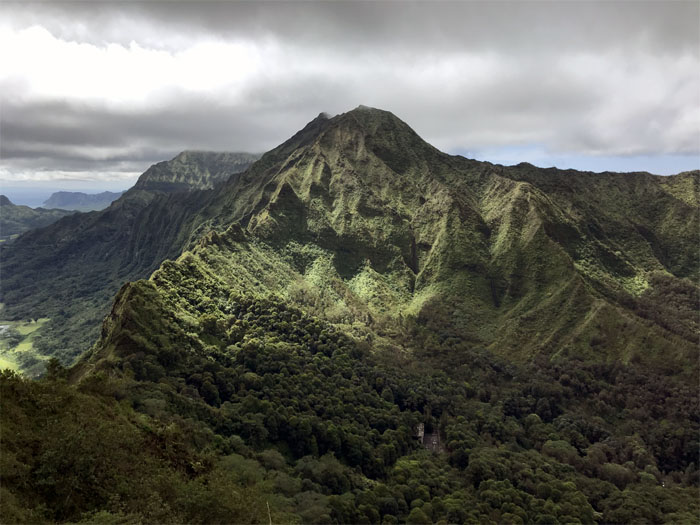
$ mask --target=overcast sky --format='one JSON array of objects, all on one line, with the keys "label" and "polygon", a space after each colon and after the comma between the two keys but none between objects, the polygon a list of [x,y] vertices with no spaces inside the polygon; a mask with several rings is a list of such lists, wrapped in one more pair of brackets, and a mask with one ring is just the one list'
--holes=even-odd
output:
[{"label": "overcast sky", "polygon": [[6,187],[28,183],[124,189],[151,163],[170,158],[183,149],[263,152],[285,140],[321,111],[337,114],[363,104],[393,111],[429,142],[446,152],[506,164],[528,161],[538,165],[621,171],[643,170],[664,174],[700,168],[700,2],[499,2],[343,3],[145,2],[1,3],[0,8],[0,178]]}]

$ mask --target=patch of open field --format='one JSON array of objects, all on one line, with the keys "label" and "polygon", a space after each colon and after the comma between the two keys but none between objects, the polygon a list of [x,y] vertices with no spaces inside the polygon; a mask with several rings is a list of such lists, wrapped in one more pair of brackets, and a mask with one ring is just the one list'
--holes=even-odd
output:
[{"label": "patch of open field", "polygon": [[12,360],[8,359],[5,357],[0,356],[0,370],[9,369],[15,370],[19,369],[17,363]]},{"label": "patch of open field", "polygon": [[[33,340],[34,334],[50,319],[46,318],[42,318],[37,320],[23,321],[0,321],[0,369],[10,368],[18,371],[20,367],[21,357],[33,351]],[[42,360],[44,359],[39,356],[35,356]]]}]

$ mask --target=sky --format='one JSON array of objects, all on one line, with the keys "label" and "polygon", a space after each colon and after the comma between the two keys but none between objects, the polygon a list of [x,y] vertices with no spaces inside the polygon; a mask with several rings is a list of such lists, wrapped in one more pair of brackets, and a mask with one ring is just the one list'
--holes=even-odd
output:
[{"label": "sky", "polygon": [[600,171],[647,171],[664,175],[700,168],[700,1],[685,2],[224,2],[1,2],[0,7],[0,190],[35,189],[126,190],[150,164],[167,159],[186,149],[263,152],[284,141],[320,113],[340,114],[362,104],[392,111],[431,144],[446,152],[508,165],[524,161],[537,165]]}]

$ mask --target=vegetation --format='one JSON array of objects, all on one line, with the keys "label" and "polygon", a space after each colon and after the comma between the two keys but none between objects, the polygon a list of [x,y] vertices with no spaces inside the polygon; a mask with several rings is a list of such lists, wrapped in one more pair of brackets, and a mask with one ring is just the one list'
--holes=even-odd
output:
[{"label": "vegetation", "polygon": [[38,319],[27,321],[0,321],[0,358],[3,363],[2,368],[9,368],[15,370],[23,369],[30,375],[38,375],[44,372],[45,366],[38,356],[33,347],[38,330],[50,319]]},{"label": "vegetation", "polygon": [[[134,189],[112,208],[130,213],[128,221],[100,214],[82,233],[92,242],[80,246],[77,234],[57,248],[74,271],[89,261],[101,261],[72,281],[73,305],[55,319],[82,318],[88,327],[101,312],[95,289],[157,267],[148,279],[123,284],[105,318],[96,344],[68,370],[52,359],[45,379],[33,382],[7,372],[0,379],[2,391],[2,511],[11,521],[122,522],[453,523],[695,523],[700,517],[700,424],[697,383],[698,256],[694,250],[699,206],[691,194],[698,172],[662,181],[649,175],[570,174],[523,165],[506,168],[445,155],[425,143],[392,114],[361,108],[332,119],[322,116],[215,191],[158,194]],[[35,311],[25,296],[28,274],[14,260],[5,296],[15,314]],[[66,334],[61,351],[37,330],[33,343],[70,362],[72,335]],[[38,232],[17,251],[34,249],[47,232]],[[29,297],[48,299],[43,290]]]},{"label": "vegetation", "polygon": [[[209,449],[200,452],[200,444],[211,448],[211,437],[205,432],[199,431],[186,421],[163,423],[136,412],[126,403],[117,401],[118,391],[106,394],[99,378],[76,389],[62,379],[60,366],[55,360],[48,377],[40,382],[26,380],[8,371],[0,375],[0,391],[3,400],[2,419],[2,479],[0,507],[3,523],[35,523],[61,521],[100,523],[170,522],[205,523],[228,521],[258,523],[267,519],[265,504],[268,499],[275,500],[259,479],[242,479],[236,469],[239,456],[214,457]],[[282,522],[286,517],[276,511],[274,517]]]},{"label": "vegetation", "polygon": [[[445,522],[692,522],[697,519],[698,441],[697,391],[638,366],[534,363],[526,367],[501,361],[488,351],[447,344],[428,349],[414,359],[386,352],[375,352],[323,322],[272,298],[233,297],[199,302],[193,308],[201,313],[195,334],[177,330],[165,297],[151,283],[138,282],[122,291],[108,346],[68,372],[54,362],[46,379],[35,383],[7,373],[2,379],[4,459],[14,466],[2,468],[6,508],[2,514],[26,521],[128,520],[256,522],[266,520],[267,503],[275,521],[312,523]],[[445,440],[444,453],[425,451],[415,436],[418,423]],[[243,501],[220,497],[230,490],[242,495]],[[57,486],[49,472],[67,472]],[[66,373],[78,387],[68,386]]]},{"label": "vegetation", "polygon": [[[508,168],[446,155],[426,143],[391,113],[361,108],[331,119],[322,115],[239,176],[231,177],[215,191],[205,190],[254,159],[249,155],[187,152],[147,170],[137,185],[106,211],[63,219],[49,228],[29,233],[9,247],[0,247],[3,264],[2,298],[8,319],[51,318],[36,337],[35,347],[41,356],[55,356],[68,366],[98,338],[100,321],[108,312],[111,299],[125,281],[148,277],[165,260],[176,257],[212,231],[222,233],[235,224],[254,237],[267,242],[277,261],[282,255],[295,272],[297,299],[310,287],[325,295],[323,308],[346,326],[371,320],[391,333],[398,317],[435,315],[433,305],[455,315],[439,315],[444,329],[511,358],[526,360],[541,352],[630,361],[637,358],[666,365],[669,353],[682,362],[695,361],[693,306],[681,321],[670,311],[661,318],[648,312],[664,310],[658,289],[696,288],[700,267],[695,246],[698,227],[698,171],[665,178],[644,174],[596,174],[535,168],[527,163]],[[276,272],[267,270],[260,284]]]}]

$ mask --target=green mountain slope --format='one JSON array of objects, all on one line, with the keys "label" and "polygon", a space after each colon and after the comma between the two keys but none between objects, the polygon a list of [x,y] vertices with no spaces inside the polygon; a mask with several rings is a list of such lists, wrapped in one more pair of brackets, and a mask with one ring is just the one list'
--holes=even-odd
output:
[{"label": "green mountain slope", "polygon": [[[213,193],[179,192],[153,200],[153,192],[138,189],[155,181],[177,184],[190,160],[194,186],[202,185],[202,174],[218,173],[223,155],[186,153],[150,169],[115,209],[75,236],[73,224],[66,227],[67,242],[47,253],[41,239],[31,239],[22,246],[38,267],[53,263],[62,250],[68,251],[61,259],[78,259],[50,284],[58,301],[64,303],[65,283],[103,308],[96,310],[102,316],[107,295],[96,281],[108,273],[112,291],[120,282],[149,274],[164,258],[172,258],[205,232],[237,224],[292,260],[299,281],[321,290],[320,305],[348,325],[368,319],[379,325],[393,325],[399,317],[420,327],[435,309],[442,311],[445,331],[513,357],[527,358],[541,351],[599,356],[601,352],[627,361],[655,355],[692,353],[697,324],[692,298],[697,293],[691,282],[698,274],[698,256],[692,249],[698,227],[697,172],[667,178],[643,174],[592,174],[538,169],[526,164],[508,168],[445,155],[420,139],[406,124],[387,112],[362,108],[331,119],[321,115],[283,145],[268,153],[242,176],[232,178]],[[13,316],[47,316],[44,297],[13,283],[13,266],[9,263],[8,310]],[[681,286],[688,312],[659,324],[640,317],[669,288]],[[76,341],[69,331],[63,339],[63,355],[66,362],[78,353],[68,347]],[[79,329],[95,335],[96,317],[89,318]],[[86,274],[78,270],[88,259],[102,261]],[[19,281],[35,269],[18,267]],[[329,282],[342,291],[329,294]]]},{"label": "green mountain slope", "polygon": [[38,208],[34,209],[27,206],[13,204],[6,196],[0,194],[0,243],[9,240],[29,230],[46,226],[72,213],[63,210]]},{"label": "green mountain slope", "polygon": [[[68,363],[93,344],[99,333],[99,326],[115,293],[124,282],[148,276],[166,258],[176,257],[197,234],[196,227],[206,217],[199,212],[213,196],[213,190],[199,190],[200,186],[211,185],[226,172],[235,175],[237,169],[245,169],[247,154],[193,154],[183,153],[172,160],[179,185],[163,189],[148,189],[153,171],[149,170],[140,178],[146,180],[132,188],[105,210],[71,216],[46,228],[33,231],[0,252],[3,263],[2,302],[6,305],[2,316],[8,319],[51,318],[33,338],[34,351],[22,353],[23,369],[33,373],[40,372],[43,366],[33,353],[56,356]],[[181,172],[188,158],[192,161],[193,184],[187,186]],[[164,183],[168,163],[160,163],[158,169],[160,183]],[[207,166],[210,159],[212,164],[210,177]],[[226,159],[232,161],[227,170]]]},{"label": "green mountain slope", "polygon": [[[320,116],[289,141],[267,154],[241,177],[229,181],[204,209],[210,219],[206,227],[221,230],[237,222],[261,248],[246,264],[238,264],[240,248],[217,259],[203,254],[215,275],[249,275],[248,284],[232,281],[225,285],[234,290],[258,281],[257,293],[276,293],[346,329],[357,324],[392,345],[390,335],[398,324],[418,330],[439,318],[444,337],[463,338],[511,357],[526,359],[538,353],[569,354],[595,359],[657,359],[661,362],[692,362],[697,324],[693,316],[679,316],[679,322],[659,325],[637,315],[636,305],[655,296],[653,284],[679,287],[690,301],[697,292],[690,280],[698,273],[698,257],[691,249],[698,226],[697,205],[674,197],[666,190],[668,179],[646,175],[572,174],[523,166],[505,168],[444,155],[427,144],[395,116],[378,110],[361,109],[330,119]],[[627,200],[662,204],[638,205],[627,213],[613,202]],[[574,191],[557,189],[568,182]],[[250,260],[271,261],[265,267]],[[296,290],[305,289],[310,300]]]},{"label": "green mountain slope", "polygon": [[[592,174],[538,169],[526,164],[508,168],[446,155],[427,144],[393,114],[362,107],[331,119],[323,115],[240,174],[212,191],[194,191],[157,196],[140,191],[142,221],[157,227],[134,231],[134,261],[148,245],[167,258],[149,278],[122,285],[103,324],[99,340],[69,371],[51,362],[49,377],[34,385],[9,374],[0,377],[6,422],[0,426],[4,447],[3,512],[17,520],[353,523],[570,523],[695,522],[700,514],[698,503],[698,287],[696,172],[668,178],[639,174]],[[80,454],[42,432],[44,421],[54,428],[81,429]],[[108,444],[122,440],[135,458],[109,462]],[[64,412],[45,399],[70,399]],[[71,483],[56,483],[54,473],[61,472]]]},{"label": "green mountain slope", "polygon": [[[222,231],[235,223],[291,261],[295,273],[286,272],[285,290],[292,280],[317,290],[320,297],[314,311],[329,310],[329,318],[347,327],[359,322],[369,326],[394,326],[399,318],[418,329],[439,312],[445,335],[469,340],[513,358],[527,359],[540,352],[627,360],[676,355],[684,363],[693,354],[697,324],[694,302],[699,255],[692,249],[698,229],[697,172],[671,177],[657,177],[646,174],[597,174],[538,169],[526,164],[508,168],[445,155],[420,139],[405,123],[388,113],[365,107],[331,119],[321,115],[283,145],[269,152],[240,177],[232,177],[215,191],[164,192],[143,187],[175,190],[188,173],[194,188],[208,186],[229,166],[239,166],[241,155],[186,153],[149,169],[134,188],[101,215],[64,223],[27,239],[8,253],[3,293],[10,317],[54,317],[70,293],[72,316],[81,316],[79,323],[49,323],[44,351],[58,353],[67,363],[90,343],[109,296],[123,281],[148,275],[165,259],[174,257],[208,231]],[[649,314],[664,310],[668,291],[684,306],[682,313]],[[32,276],[47,266],[60,270],[40,286]],[[257,275],[261,282],[275,276]]]}]

